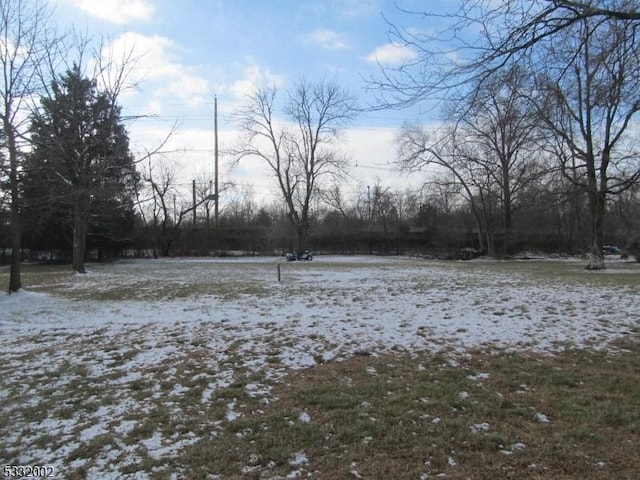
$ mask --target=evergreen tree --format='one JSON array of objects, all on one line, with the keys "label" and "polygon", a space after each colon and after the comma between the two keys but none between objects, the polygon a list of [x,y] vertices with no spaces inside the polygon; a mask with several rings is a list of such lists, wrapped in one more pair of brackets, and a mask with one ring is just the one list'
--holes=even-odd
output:
[{"label": "evergreen tree", "polygon": [[34,148],[25,165],[25,196],[30,214],[26,215],[36,235],[39,227],[44,235],[57,231],[53,225],[58,225],[62,238],[57,239],[58,245],[66,237],[71,243],[73,270],[82,273],[86,272],[84,264],[88,235],[99,235],[104,239],[122,238],[128,234],[126,226],[133,226],[133,208],[131,190],[137,175],[132,157],[129,151],[129,139],[120,117],[120,108],[109,95],[98,90],[96,81],[83,77],[79,67],[75,66],[51,86],[53,94],[50,98],[41,98],[41,109],[33,115],[31,129]]}]

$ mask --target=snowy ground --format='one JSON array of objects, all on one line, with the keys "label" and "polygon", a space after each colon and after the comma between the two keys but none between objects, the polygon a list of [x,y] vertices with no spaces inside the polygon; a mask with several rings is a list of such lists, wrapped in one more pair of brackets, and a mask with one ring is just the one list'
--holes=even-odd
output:
[{"label": "snowy ground", "polygon": [[[263,381],[246,385],[247,393],[270,403],[270,383],[285,376],[288,371],[342,358],[361,352],[443,350],[453,355],[471,347],[552,350],[570,345],[602,348],[612,340],[636,330],[640,324],[640,265],[617,262],[604,272],[585,272],[581,262],[429,262],[412,259],[317,257],[313,262],[281,263],[282,282],[277,282],[277,259],[211,259],[124,261],[109,265],[95,265],[86,276],[58,275],[22,293],[0,296],[0,360],[3,366],[0,400],[2,411],[0,454],[3,465],[52,465],[59,474],[83,467],[88,478],[123,478],[113,465],[178,455],[180,449],[199,440],[187,431],[168,438],[160,432],[149,432],[135,442],[115,441],[82,455],[83,448],[107,433],[131,438],[137,425],[130,412],[145,412],[149,398],[164,401],[177,416],[190,387],[175,382],[171,391],[145,383],[149,377],[170,384],[183,360],[197,356],[199,363],[191,374],[207,383],[198,401],[206,403],[242,372],[261,371]],[[224,421],[231,422],[243,414],[235,402],[227,402]],[[84,386],[82,394],[69,398],[75,384]],[[128,478],[147,478],[147,474],[132,472]],[[135,392],[148,387],[148,398]]]}]

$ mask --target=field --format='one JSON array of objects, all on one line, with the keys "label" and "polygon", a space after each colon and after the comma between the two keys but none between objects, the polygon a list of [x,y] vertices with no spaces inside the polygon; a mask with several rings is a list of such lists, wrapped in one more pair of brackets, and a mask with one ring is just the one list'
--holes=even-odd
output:
[{"label": "field", "polygon": [[[365,479],[636,479],[640,466],[640,264],[614,262],[604,272],[586,272],[578,260],[437,262],[401,258],[317,257],[313,262],[281,263],[278,258],[140,260],[91,265],[88,275],[74,275],[64,266],[24,266],[24,292],[0,296],[0,439],[1,466],[45,466],[54,478],[99,479],[282,479],[286,478]],[[0,280],[6,286],[8,271],[2,269]],[[20,474],[20,469],[5,469],[4,474]]]}]

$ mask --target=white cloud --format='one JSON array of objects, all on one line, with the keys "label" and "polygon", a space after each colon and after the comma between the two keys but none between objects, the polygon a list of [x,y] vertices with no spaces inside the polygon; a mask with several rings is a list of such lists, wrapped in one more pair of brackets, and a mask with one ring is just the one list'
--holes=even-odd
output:
[{"label": "white cloud", "polygon": [[75,7],[85,12],[90,15],[115,24],[125,24],[131,21],[149,21],[155,10],[153,3],[149,0],[71,0]]},{"label": "white cloud", "polygon": [[156,107],[162,102],[175,103],[176,98],[181,103],[194,106],[211,99],[209,80],[199,75],[195,68],[182,64],[178,58],[179,48],[177,44],[168,38],[156,35],[150,36],[134,33],[125,33],[114,40],[111,46],[112,54],[116,59],[125,57],[128,50],[133,49],[134,55],[137,59],[134,70],[130,73],[130,82],[140,84],[141,90],[146,91],[150,89],[152,96],[156,99],[155,103]]},{"label": "white cloud", "polygon": [[244,73],[242,78],[232,83],[228,89],[235,99],[241,101],[248,95],[250,95],[254,93],[259,86],[273,86],[280,87],[284,82],[282,76],[272,73],[268,70],[256,65],[252,65],[245,68]]},{"label": "white cloud", "polygon": [[137,60],[136,67],[136,73],[147,80],[152,80],[163,79],[175,75],[176,71],[182,68],[173,52],[177,51],[178,47],[172,40],[158,35],[148,36],[141,34],[128,32],[119,36],[112,42],[111,47],[115,58],[126,56],[127,52],[132,49],[134,50],[134,56]]},{"label": "white cloud", "polygon": [[347,45],[340,33],[327,29],[317,29],[307,35],[305,39],[308,43],[315,44],[327,49],[344,49]]},{"label": "white cloud", "polygon": [[364,58],[369,62],[374,63],[378,63],[382,65],[398,65],[406,62],[410,62],[418,58],[417,52],[410,47],[394,43],[390,43],[385,45],[377,47],[374,51]]}]

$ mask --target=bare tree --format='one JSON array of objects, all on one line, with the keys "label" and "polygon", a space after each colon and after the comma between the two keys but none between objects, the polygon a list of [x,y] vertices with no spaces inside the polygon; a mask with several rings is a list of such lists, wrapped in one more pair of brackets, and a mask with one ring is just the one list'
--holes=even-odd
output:
[{"label": "bare tree", "polygon": [[462,103],[461,111],[453,119],[456,123],[453,141],[457,143],[456,147],[472,165],[475,178],[483,177],[482,183],[487,187],[479,191],[488,195],[488,205],[497,204],[501,215],[501,226],[504,237],[504,246],[508,250],[513,224],[513,218],[519,195],[538,177],[544,173],[537,158],[538,143],[540,132],[536,110],[524,95],[529,89],[528,72],[518,66],[512,66],[510,69],[497,73],[489,81],[479,84],[476,92]]},{"label": "bare tree", "polygon": [[0,63],[2,69],[0,83],[0,116],[2,135],[1,148],[6,155],[8,166],[6,173],[10,192],[11,228],[11,265],[9,291],[14,292],[22,288],[20,269],[22,234],[20,188],[20,164],[23,157],[28,127],[28,117],[33,108],[33,101],[42,87],[40,72],[46,53],[55,51],[56,40],[49,35],[51,12],[46,2],[25,0],[0,0]]},{"label": "bare tree", "polygon": [[476,170],[468,160],[468,153],[461,149],[462,145],[455,141],[454,132],[437,135],[416,124],[404,124],[399,135],[397,147],[399,167],[408,172],[423,172],[432,166],[436,168],[435,172],[431,172],[432,180],[437,176],[439,184],[446,184],[449,191],[453,188],[468,201],[476,224],[480,248],[484,249],[486,243],[490,246],[494,243],[489,239],[491,222],[489,206],[483,201],[484,195],[482,178],[476,178]]},{"label": "bare tree", "polygon": [[348,207],[343,190],[340,185],[336,183],[319,192],[322,198],[323,202],[339,214],[342,218],[348,218]]},{"label": "bare tree", "polygon": [[[210,172],[206,171],[202,171],[196,175],[195,183],[196,203],[204,209],[204,219],[207,229],[211,229],[211,213],[215,206],[217,200],[220,207],[220,202],[216,198],[215,190]],[[227,193],[232,194],[235,186],[233,182],[223,182],[223,184],[218,186],[218,194],[221,198],[223,193],[226,195]]]},{"label": "bare tree", "polygon": [[499,2],[488,0],[461,0],[455,9],[439,12],[434,8],[430,10],[409,10],[398,7],[406,16],[408,25],[411,19],[432,21],[436,26],[425,29],[388,22],[390,39],[394,44],[411,48],[417,56],[406,63],[394,66],[380,65],[380,75],[370,78],[370,86],[379,93],[376,108],[401,108],[425,100],[441,99],[468,94],[470,82],[482,83],[492,77],[494,73],[519,62],[543,44],[553,41],[554,37],[585,20],[612,20],[637,25],[640,20],[640,6],[636,0],[506,0]]},{"label": "bare tree", "polygon": [[443,129],[439,136],[434,137],[417,125],[405,125],[399,137],[398,146],[398,166],[405,171],[424,170],[428,165],[441,167],[435,171],[431,170],[425,181],[446,185],[463,194],[470,206],[476,221],[480,246],[493,256],[496,252],[495,238],[500,226],[504,247],[508,249],[513,223],[513,213],[521,193],[543,170],[538,167],[534,151],[539,130],[534,108],[521,95],[521,81],[525,72],[518,68],[514,68],[490,82],[480,85],[475,95],[464,99],[450,109],[451,125]]},{"label": "bare tree", "polygon": [[344,156],[340,154],[336,144],[341,129],[351,121],[355,112],[355,98],[335,82],[322,81],[315,84],[302,79],[293,86],[281,111],[283,116],[279,118],[277,102],[278,88],[261,88],[248,98],[247,104],[236,113],[241,130],[244,134],[242,145],[234,152],[238,162],[244,158],[250,157],[262,160],[274,175],[286,206],[289,220],[296,230],[298,251],[306,249],[310,223],[310,207],[323,179],[344,172],[348,164]]},{"label": "bare tree", "polygon": [[391,223],[398,218],[398,212],[396,199],[397,195],[391,190],[391,187],[384,187],[378,178],[374,186],[370,187],[368,194],[370,205],[370,216],[372,224],[381,227],[384,234],[387,234]]},{"label": "bare tree", "polygon": [[[188,210],[184,208],[182,198],[177,206],[179,193],[176,187],[176,178],[175,165],[167,159],[157,162],[153,162],[153,155],[147,155],[147,165],[142,168],[142,181],[136,189],[136,203],[141,217],[144,223],[148,238],[151,243],[153,257],[157,259],[158,255],[169,256],[175,234]],[[180,211],[178,215],[178,206]]]},{"label": "bare tree", "polygon": [[640,179],[640,149],[631,124],[640,111],[640,39],[637,32],[640,25],[617,21],[585,19],[564,31],[562,37],[546,50],[546,68],[537,75],[537,87],[530,96],[549,135],[550,142],[562,172],[570,182],[587,195],[591,226],[591,260],[587,268],[595,269],[604,267],[602,250],[605,232],[604,227],[607,200],[635,185]]},{"label": "bare tree", "polygon": [[640,107],[638,96],[640,77],[638,66],[640,55],[640,3],[636,0],[545,0],[534,2],[523,0],[508,0],[498,3],[486,0],[463,0],[457,10],[443,15],[426,12],[406,12],[439,21],[444,26],[429,33],[424,30],[391,25],[391,36],[394,41],[413,49],[418,58],[394,68],[381,67],[381,77],[371,81],[371,86],[379,90],[379,107],[401,107],[428,99],[466,98],[471,106],[482,90],[479,86],[489,85],[515,64],[523,65],[538,84],[527,95],[539,116],[539,121],[548,131],[555,147],[554,153],[567,178],[588,194],[592,227],[591,249],[594,259],[589,268],[603,266],[601,249],[607,197],[623,191],[639,180],[636,149],[630,142],[629,128]]}]

